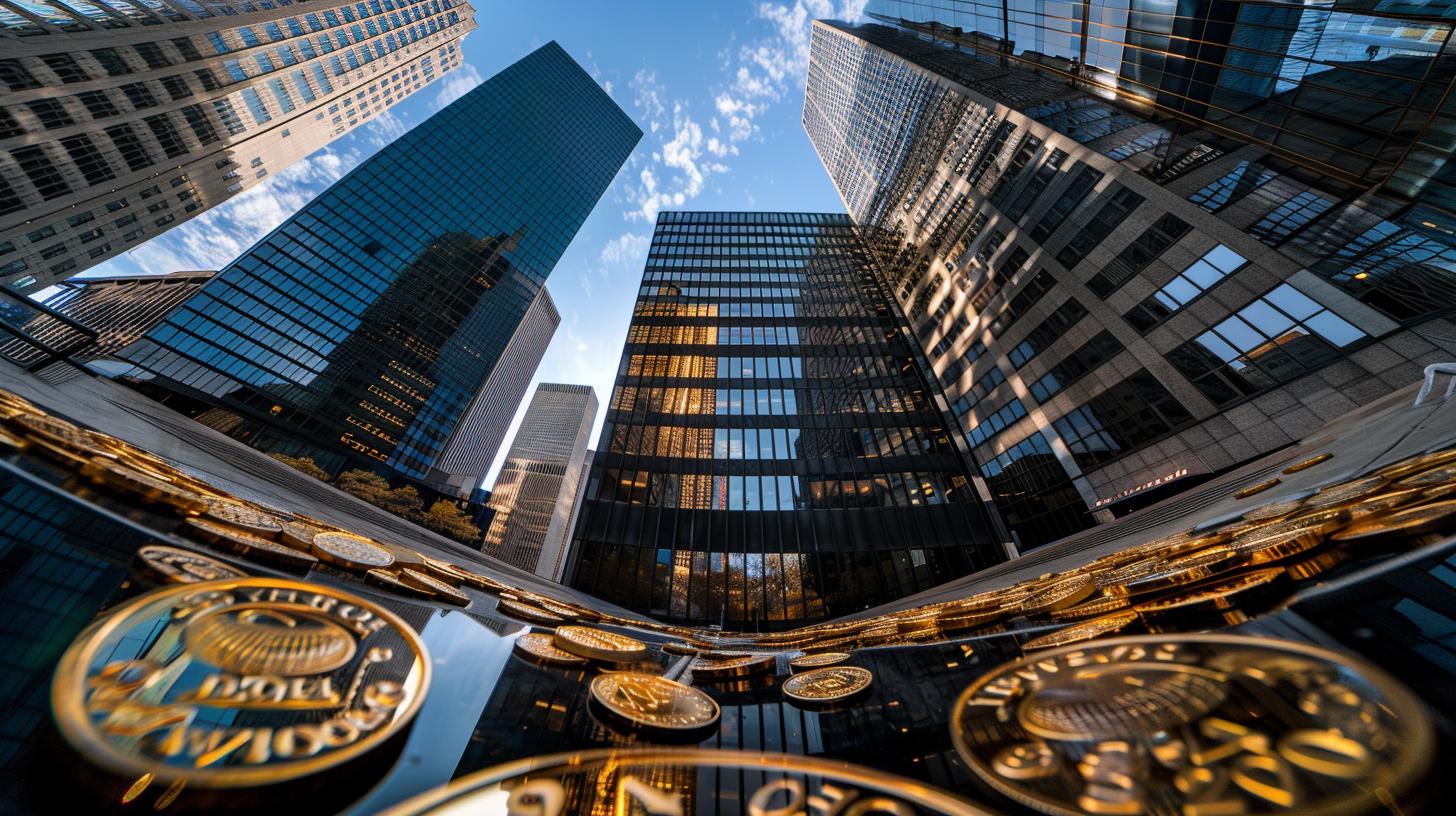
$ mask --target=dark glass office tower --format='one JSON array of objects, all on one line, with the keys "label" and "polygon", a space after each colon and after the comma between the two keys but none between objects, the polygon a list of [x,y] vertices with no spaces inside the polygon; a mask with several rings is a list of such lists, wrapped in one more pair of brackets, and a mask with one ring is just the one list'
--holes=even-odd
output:
[{"label": "dark glass office tower", "polygon": [[212,426],[262,449],[312,457],[329,470],[364,464],[418,481],[428,480],[454,429],[503,356],[504,350],[561,254],[642,134],[594,81],[554,42],[507,68],[364,162],[230,265],[123,356],[136,365],[133,381]]},{"label": "dark glass office tower", "polygon": [[[854,25],[819,20],[813,27],[803,125],[856,223],[874,235],[888,285],[907,316],[991,495],[1022,547],[1037,546],[1146,505],[1288,445],[1319,426],[1419,380],[1424,366],[1456,355],[1456,226],[1433,172],[1424,186],[1402,177],[1358,131],[1389,130],[1387,144],[1408,147],[1432,134],[1397,129],[1412,108],[1433,102],[1450,76],[1431,51],[1423,100],[1391,99],[1386,115],[1369,115],[1370,91],[1413,56],[1390,56],[1391,21],[1369,17],[1360,41],[1355,23],[1324,10],[1237,3],[1197,7],[1237,16],[1234,28],[1135,10],[1118,18],[1107,5],[1070,6],[1062,16],[1049,4],[985,5],[954,1],[870,4],[882,22]],[[1192,94],[1208,68],[1220,83],[1201,113],[1190,99],[1163,104],[1180,81]],[[1444,40],[1450,24],[1430,22],[1399,35],[1406,51]],[[1159,48],[1212,47],[1219,37],[1227,47],[1215,64],[1166,58]],[[1263,100],[1243,106],[1244,119],[1213,109],[1237,87]],[[1148,32],[1171,25],[1190,41],[1162,45]],[[1248,40],[1261,32],[1288,45],[1255,54]],[[1248,21],[1261,15],[1278,23],[1279,36]]]},{"label": "dark glass office tower", "polygon": [[887,298],[852,222],[846,216],[796,213],[667,212],[660,214],[618,374],[575,532],[566,582],[612,602],[671,620],[745,629],[775,628],[888,602],[1005,559],[1004,550],[951,439],[936,391],[927,384],[897,310]]}]

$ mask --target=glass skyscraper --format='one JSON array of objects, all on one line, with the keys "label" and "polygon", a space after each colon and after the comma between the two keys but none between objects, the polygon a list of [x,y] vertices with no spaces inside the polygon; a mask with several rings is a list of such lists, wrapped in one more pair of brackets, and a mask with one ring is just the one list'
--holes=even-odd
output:
[{"label": "glass skyscraper", "polygon": [[666,212],[660,213],[616,382],[579,513],[566,582],[600,597],[665,619],[741,629],[774,628],[845,613],[912,594],[1004,559],[1004,549],[948,430],[938,389],[924,380],[915,349],[851,220],[842,214]]},{"label": "glass skyscraper", "polygon": [[[1104,7],[1017,6],[1006,29],[1002,6],[909,2],[870,4],[884,24],[814,23],[803,125],[855,221],[874,237],[889,285],[912,325],[994,499],[1023,548],[1055,540],[1287,445],[1321,424],[1419,379],[1423,367],[1456,354],[1451,312],[1456,306],[1456,225],[1442,205],[1437,172],[1415,200],[1395,194],[1396,161],[1380,171],[1352,145],[1337,163],[1298,140],[1312,138],[1346,143],[1351,128],[1381,125],[1347,98],[1369,88],[1334,81],[1356,67],[1325,68],[1296,48],[1269,93],[1307,101],[1325,81],[1336,85],[1317,103],[1326,129],[1300,123],[1294,108],[1247,138],[1209,109],[1196,116],[1149,103],[1177,82],[1171,58],[1150,75],[1158,45],[1141,29],[1172,20],[1138,12],[1126,17],[1120,58],[1098,69],[1070,30],[1085,31],[1076,15],[1112,13]],[[1305,9],[1226,3],[1225,13],[1298,19]],[[1293,37],[1323,55],[1354,23]],[[1395,69],[1376,37],[1369,72]],[[1208,25],[1204,36],[1226,38],[1243,29]],[[1220,76],[1232,83],[1240,57],[1232,56]],[[1370,187],[1378,171],[1392,180],[1381,192]],[[1329,12],[1309,10],[1307,21],[1330,18]],[[1203,82],[1200,62],[1186,79]]]},{"label": "glass skyscraper", "polygon": [[552,42],[504,70],[365,161],[227,267],[139,342],[121,353],[137,367],[129,376],[138,386],[223,432],[264,450],[312,457],[328,470],[363,464],[421,482],[429,477],[455,429],[488,379],[559,257],[642,135],[637,126],[559,46]]},{"label": "glass skyscraper", "polygon": [[0,177],[0,283],[35,292],[137,246],[278,173],[462,65],[461,41],[475,27],[474,8],[459,0],[315,0],[305,4],[226,0],[203,3],[67,3],[44,1],[0,4]]}]

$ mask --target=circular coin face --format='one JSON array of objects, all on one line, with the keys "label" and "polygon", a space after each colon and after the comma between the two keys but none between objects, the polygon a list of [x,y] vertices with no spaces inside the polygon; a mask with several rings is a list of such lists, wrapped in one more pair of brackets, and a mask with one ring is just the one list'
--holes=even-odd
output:
[{"label": "circular coin face", "polygon": [[554,633],[554,644],[564,650],[582,657],[609,662],[628,662],[640,659],[646,654],[646,645],[642,642],[627,636],[608,631],[575,625],[557,627]]},{"label": "circular coin face", "polygon": [[503,599],[498,601],[497,610],[518,619],[550,626],[555,626],[565,623],[565,619],[525,603]]},{"label": "circular coin face", "polygon": [[522,635],[515,640],[514,647],[518,652],[531,659],[546,663],[560,665],[583,666],[589,664],[586,659],[561,650],[554,645],[550,634],[531,632]]},{"label": "circular coin face", "polygon": [[776,667],[776,656],[771,654],[755,654],[738,656],[721,659],[698,658],[692,665],[693,680],[705,680],[709,681],[735,679],[751,675],[773,672]]},{"label": "circular coin face", "polygon": [[275,539],[282,530],[279,520],[271,514],[253,508],[235,501],[209,497],[207,501],[208,507],[203,513],[204,517],[259,536]]},{"label": "circular coin face", "polygon": [[370,539],[348,533],[334,532],[319,532],[313,536],[310,546],[310,551],[323,561],[346,568],[359,570],[380,569],[391,566],[395,561],[394,555],[387,549]]},{"label": "circular coin face", "polygon": [[1223,814],[1361,814],[1410,789],[1423,775],[1433,751],[1433,732],[1419,702],[1402,685],[1371,665],[1304,644],[1273,639],[1214,635],[1123,637],[1042,652],[1002,666],[980,677],[963,692],[952,711],[951,733],[958,752],[979,777],[1016,802],[1048,814],[1137,814],[1153,812],[1195,813],[1211,808]]},{"label": "circular coin face", "polygon": [[1091,575],[1073,575],[1068,577],[1054,580],[1046,586],[1031,593],[1021,603],[1021,611],[1030,614],[1043,614],[1073,606],[1089,598],[1098,589]]},{"label": "circular coin face", "polygon": [[141,547],[137,552],[137,558],[152,572],[172,583],[192,583],[229,578],[235,579],[247,577],[247,573],[216,559],[197,553],[165,545],[154,544]]},{"label": "circular coin face", "polygon": [[[121,776],[144,776],[206,788],[231,788],[279,783],[330,768],[373,749],[411,721],[429,686],[430,662],[418,634],[390,611],[336,588],[291,580],[257,577],[180,585],[145,594],[119,607],[85,630],[59,661],[50,693],[60,733],[86,758]],[[256,727],[260,715],[270,727]]]},{"label": "circular coin face", "polygon": [[660,676],[637,672],[614,672],[595,677],[590,685],[591,697],[612,714],[638,727],[675,732],[693,731],[715,725],[721,713],[718,704],[704,692]]},{"label": "circular coin face", "polygon": [[847,699],[868,689],[873,681],[873,673],[866,669],[848,666],[833,666],[796,673],[783,682],[782,687],[784,695],[797,702],[812,704],[830,704]]},{"label": "circular coin face", "polygon": [[[840,813],[913,814],[920,816],[985,816],[989,811],[926,784],[837,761],[792,755],[685,748],[671,750],[655,749],[628,751],[611,749],[573,752],[521,760],[466,776],[394,807],[381,816],[440,816],[451,815],[494,816],[529,813],[544,816],[628,812],[684,813],[707,812],[728,816],[819,812],[809,802],[848,804]],[[749,787],[721,788],[716,779],[750,779]]]},{"label": "circular coin face", "polygon": [[791,659],[789,663],[791,671],[797,672],[836,665],[849,659],[852,655],[847,652],[822,652],[802,655]]}]

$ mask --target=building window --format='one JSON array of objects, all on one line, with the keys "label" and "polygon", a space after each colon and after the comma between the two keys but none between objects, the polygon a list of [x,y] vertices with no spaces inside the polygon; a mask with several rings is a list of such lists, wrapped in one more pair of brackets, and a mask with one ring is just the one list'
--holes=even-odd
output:
[{"label": "building window", "polygon": [[1164,214],[1138,237],[1118,254],[1107,267],[1087,281],[1087,287],[1104,299],[1124,283],[1139,273],[1191,230],[1191,225],[1174,215]]},{"label": "building window", "polygon": [[1193,417],[1147,370],[1140,370],[1055,421],[1053,425],[1080,467],[1092,468],[1113,460],[1140,446],[1163,436],[1189,421]]},{"label": "building window", "polygon": [[1038,402],[1045,403],[1056,394],[1120,353],[1125,347],[1108,332],[1104,330],[1060,361],[1045,375],[1032,384],[1029,389]]},{"label": "building window", "polygon": [[1285,282],[1257,299],[1233,315],[1169,354],[1169,360],[1215,404],[1223,405],[1314,371],[1340,356],[1341,350],[1367,337],[1365,333]]},{"label": "building window", "polygon": [[73,124],[74,120],[58,100],[50,99],[28,102],[27,106],[40,121],[44,129],[55,129]]},{"label": "building window", "polygon": [[1247,233],[1270,246],[1277,246],[1296,231],[1335,205],[1335,200],[1314,191],[1305,190],[1285,201],[1247,229]]},{"label": "building window", "polygon": [[1075,268],[1090,252],[1111,234],[1144,200],[1141,195],[1119,185],[1115,185],[1115,191],[1095,206],[1094,213],[1085,226],[1073,236],[1056,255],[1057,260],[1068,270]]},{"label": "building window", "polygon": [[69,194],[71,189],[51,158],[46,155],[39,145],[32,145],[13,149],[12,156],[36,188],[41,197],[48,200]]},{"label": "building window", "polygon": [[1176,276],[1167,284],[1124,315],[1125,319],[1136,328],[1145,333],[1182,308],[1246,263],[1246,259],[1226,246],[1221,244],[1216,246]]},{"label": "building window", "polygon": [[1249,193],[1257,189],[1277,176],[1275,172],[1266,168],[1261,164],[1242,160],[1233,170],[1189,196],[1188,200],[1211,212],[1216,212],[1240,200]]}]

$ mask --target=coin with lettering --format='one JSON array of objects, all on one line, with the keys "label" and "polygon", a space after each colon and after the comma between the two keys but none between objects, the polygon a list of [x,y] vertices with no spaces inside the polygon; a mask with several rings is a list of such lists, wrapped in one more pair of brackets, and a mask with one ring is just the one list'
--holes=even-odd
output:
[{"label": "coin with lettering", "polygon": [[784,695],[795,702],[813,705],[828,705],[849,699],[866,691],[873,682],[873,673],[864,668],[849,666],[831,666],[793,674],[781,685]]},{"label": "coin with lettering", "polygon": [[607,662],[630,662],[643,658],[648,650],[643,642],[627,636],[608,631],[588,627],[571,625],[556,627],[554,634],[554,642],[559,648],[582,657]]},{"label": "coin with lettering", "polygon": [[1393,678],[1366,662],[1302,643],[1227,635],[1124,636],[1035,653],[985,673],[964,690],[951,712],[951,734],[957,751],[975,773],[992,788],[1020,805],[1048,814],[1234,813],[1333,816],[1391,808],[1423,778],[1434,751],[1433,728],[1419,701]]},{"label": "coin with lettering", "polygon": [[629,671],[603,674],[593,679],[590,685],[591,698],[610,713],[636,727],[667,732],[695,732],[712,726],[718,722],[720,715],[719,705],[704,692],[657,675]]},{"label": "coin with lettering", "polygon": [[514,649],[530,659],[549,664],[572,666],[584,666],[588,664],[588,660],[555,647],[551,634],[532,632],[519,636],[514,643]]},{"label": "coin with lettering", "polygon": [[395,564],[395,556],[387,549],[371,539],[353,534],[328,531],[315,534],[310,545],[310,551],[321,560],[345,568],[357,570],[382,569]]},{"label": "coin with lettering", "polygon": [[138,549],[136,556],[149,571],[172,583],[190,583],[229,578],[245,578],[247,573],[223,562],[202,554],[160,544],[149,544]]},{"label": "coin with lettering", "polygon": [[375,749],[411,722],[429,686],[431,665],[423,643],[410,626],[387,609],[336,588],[293,580],[256,577],[171,586],[123,603],[85,630],[60,659],[51,688],[52,707],[62,736],[89,761],[126,778],[146,776],[202,788],[234,788],[276,784],[332,768]]},{"label": "coin with lettering", "polygon": [[468,775],[384,811],[381,816],[518,816],[580,816],[586,814],[716,814],[720,816],[828,816],[989,816],[989,810],[925,783],[834,760],[795,755],[685,748],[598,749],[527,758]]},{"label": "coin with lettering", "polygon": [[836,665],[847,661],[852,655],[847,652],[830,651],[806,654],[790,659],[789,664],[791,671],[795,673],[820,668]]}]

